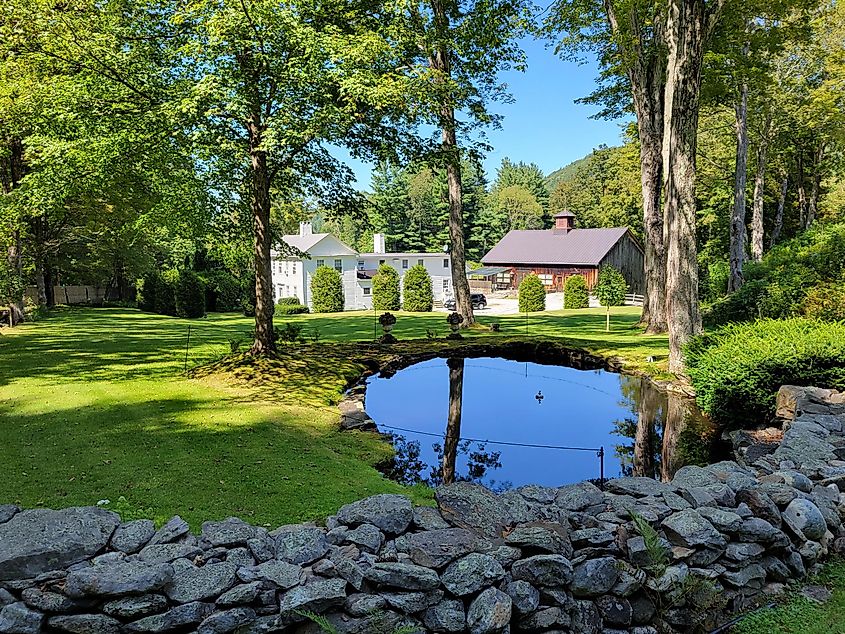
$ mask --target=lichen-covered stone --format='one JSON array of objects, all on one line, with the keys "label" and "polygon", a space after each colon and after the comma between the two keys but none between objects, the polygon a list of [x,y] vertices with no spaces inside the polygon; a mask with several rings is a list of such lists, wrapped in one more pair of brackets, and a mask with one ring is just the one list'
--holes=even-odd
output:
[{"label": "lichen-covered stone", "polygon": [[0,633],[7,634],[39,634],[45,618],[44,614],[27,606],[22,602],[16,602],[3,607],[0,611]]},{"label": "lichen-covered stone", "polygon": [[151,540],[155,533],[155,527],[153,521],[148,519],[140,519],[119,525],[111,538],[111,546],[117,550],[129,554],[133,554],[138,552]]},{"label": "lichen-covered stone", "polygon": [[511,597],[513,605],[513,609],[520,614],[524,615],[533,612],[539,606],[540,600],[540,591],[525,580],[516,580],[504,585],[501,589]]},{"label": "lichen-covered stone", "polygon": [[426,627],[435,632],[463,632],[466,624],[466,617],[463,603],[461,601],[452,599],[446,599],[439,602],[435,605],[427,609],[423,617],[423,621]]},{"label": "lichen-covered stone", "polygon": [[105,614],[121,619],[128,620],[133,620],[162,612],[166,609],[168,604],[166,597],[159,594],[148,594],[148,595],[125,597],[107,602],[101,608]]},{"label": "lichen-covered stone", "polygon": [[783,520],[794,533],[806,540],[820,540],[827,530],[827,524],[819,508],[809,500],[803,499],[793,499],[783,512]]},{"label": "lichen-covered stone", "polygon": [[439,586],[440,580],[436,572],[427,568],[418,565],[387,562],[380,562],[365,570],[364,577],[369,581],[377,585],[409,590],[433,590]]},{"label": "lichen-covered stone", "polygon": [[685,509],[671,515],[663,521],[661,525],[665,532],[669,541],[675,544],[688,547],[697,547],[701,546],[713,548],[719,548],[725,546],[725,540],[707,519],[695,510],[691,509]]},{"label": "lichen-covered stone", "polygon": [[133,632],[148,632],[155,633],[176,630],[193,625],[197,625],[214,612],[214,603],[193,602],[177,606],[161,614],[157,614],[142,618],[125,626],[126,631]]},{"label": "lichen-covered stone", "polygon": [[581,563],[574,568],[571,586],[572,593],[577,597],[592,597],[607,593],[617,581],[619,574],[619,566],[617,560],[612,557],[603,557],[596,559],[591,559]]},{"label": "lichen-covered stone", "polygon": [[171,601],[178,603],[189,603],[218,597],[235,585],[237,579],[235,566],[227,562],[223,562],[197,567],[190,564],[176,567],[172,580],[165,588],[165,592]]},{"label": "lichen-covered stone", "polygon": [[478,553],[471,553],[462,558],[451,563],[441,575],[441,582],[448,591],[457,596],[463,596],[474,593],[501,580],[505,574],[505,570],[498,561],[489,555]]},{"label": "lichen-covered stone", "polygon": [[407,553],[415,564],[431,568],[440,568],[447,565],[452,561],[477,549],[490,547],[490,543],[471,530],[462,528],[448,528],[403,535],[396,540],[396,547],[399,552]]},{"label": "lichen-covered stone", "polygon": [[145,562],[120,562],[112,564],[93,566],[70,572],[65,583],[65,592],[69,597],[116,596],[135,594],[142,594],[157,590],[168,584],[174,577],[173,565],[166,563],[149,565]]},{"label": "lichen-covered stone", "polygon": [[276,557],[283,561],[294,564],[308,564],[324,556],[329,551],[329,544],[326,538],[326,531],[318,527],[306,525],[282,526],[269,534],[274,538],[276,547]]},{"label": "lichen-covered stone", "polygon": [[282,614],[290,614],[300,611],[323,611],[331,607],[342,605],[346,598],[346,582],[341,579],[333,579],[329,580],[318,580],[289,590],[281,597],[280,610]]},{"label": "lichen-covered stone", "polygon": [[470,634],[501,634],[508,628],[511,617],[512,603],[510,596],[495,588],[488,588],[472,601],[467,612],[467,624]]},{"label": "lichen-covered stone", "polygon": [[561,555],[538,555],[517,561],[512,566],[511,573],[514,579],[526,581],[534,585],[545,586],[559,586],[567,584],[572,580],[573,570],[571,562]]},{"label": "lichen-covered stone", "polygon": [[355,526],[366,523],[372,524],[384,532],[394,535],[401,534],[407,529],[413,518],[413,508],[410,500],[404,496],[393,494],[380,494],[343,506],[336,516],[341,523],[351,526]]},{"label": "lichen-covered stone", "polygon": [[472,529],[487,537],[500,537],[509,520],[505,510],[494,493],[480,485],[466,482],[458,482],[453,484],[439,487],[435,493],[439,509],[444,518],[455,526]]},{"label": "lichen-covered stone", "polygon": [[76,614],[74,615],[62,615],[49,618],[48,625],[53,629],[62,632],[66,632],[74,634],[118,634],[121,630],[121,623],[116,619],[100,614]]}]

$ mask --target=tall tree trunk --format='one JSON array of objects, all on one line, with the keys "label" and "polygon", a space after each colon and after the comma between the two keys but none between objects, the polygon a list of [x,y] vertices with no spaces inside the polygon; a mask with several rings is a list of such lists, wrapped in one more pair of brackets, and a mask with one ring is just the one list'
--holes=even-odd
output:
[{"label": "tall tree trunk", "polygon": [[658,68],[649,68],[650,78],[640,97],[634,100],[637,113],[640,147],[641,183],[643,202],[643,217],[645,234],[645,263],[646,289],[641,322],[649,333],[661,333],[666,331],[666,297],[665,293],[666,271],[666,261],[664,239],[664,220],[661,206],[663,124],[663,94],[665,89],[661,64]]},{"label": "tall tree trunk", "polygon": [[702,329],[698,297],[698,271],[696,237],[696,155],[701,73],[705,40],[716,19],[720,4],[715,13],[706,10],[703,0],[670,0],[668,4],[667,25],[668,57],[664,123],[663,165],[665,184],[664,189],[667,262],[667,315],[669,338],[669,372],[680,373],[684,370],[683,346]]},{"label": "tall tree trunk", "polygon": [[274,307],[273,301],[270,251],[271,247],[270,220],[270,176],[266,151],[262,149],[263,133],[259,117],[254,117],[249,126],[250,158],[252,175],[251,194],[251,209],[253,218],[255,287],[256,291],[254,342],[250,352],[254,355],[267,355],[275,350],[273,321]]},{"label": "tall tree trunk", "polygon": [[456,466],[457,448],[459,443],[461,431],[462,395],[465,359],[461,358],[448,358],[447,363],[449,370],[449,405],[447,425],[443,448],[442,475],[442,484],[452,484],[456,477]]},{"label": "tall tree trunk", "polygon": [[661,453],[661,480],[665,482],[671,481],[678,469],[683,466],[680,462],[681,455],[678,449],[679,440],[685,424],[685,409],[684,402],[674,394],[669,392],[663,432],[663,439]]},{"label": "tall tree trunk", "polygon": [[810,196],[807,205],[807,212],[805,228],[809,228],[816,219],[818,212],[818,201],[820,193],[821,173],[821,165],[824,155],[824,144],[821,143],[814,154],[814,166],[813,177]]},{"label": "tall tree trunk", "polygon": [[789,178],[787,170],[783,170],[777,208],[772,230],[770,235],[769,250],[775,245],[780,235],[782,228],[785,204]]},{"label": "tall tree trunk", "polygon": [[[730,225],[730,244],[729,253],[730,273],[728,283],[728,291],[733,292],[739,289],[743,282],[743,269],[745,258],[746,228],[746,195],[748,147],[747,102],[748,89],[747,82],[743,81],[740,90],[739,98],[735,105],[735,123],[736,145],[734,195],[734,201]],[[746,44],[745,50],[747,55],[748,44]]]},{"label": "tall tree trunk", "polygon": [[802,228],[806,228],[807,224],[808,210],[808,203],[806,193],[805,180],[804,159],[803,150],[799,148],[797,153],[796,164],[796,183],[798,196],[799,216],[799,223]]},{"label": "tall tree trunk", "polygon": [[474,320],[469,286],[466,274],[466,263],[463,219],[460,150],[457,143],[455,114],[451,97],[445,87],[451,76],[450,50],[442,43],[448,41],[447,35],[450,29],[449,18],[443,0],[432,0],[431,5],[435,30],[440,43],[429,61],[431,67],[438,72],[438,81],[443,84],[442,101],[439,115],[442,138],[441,147],[446,169],[449,203],[449,223],[451,275],[457,311],[463,318],[461,326],[465,328],[473,324]]},{"label": "tall tree trunk", "polygon": [[55,298],[55,290],[56,280],[54,274],[54,270],[52,265],[50,259],[45,257],[44,266],[44,280],[46,300],[46,306],[50,308],[54,307],[56,303]]},{"label": "tall tree trunk", "polygon": [[760,261],[763,255],[764,245],[764,208],[765,176],[769,138],[771,127],[771,114],[767,108],[763,129],[757,149],[757,160],[754,185],[752,208],[751,239],[751,256],[753,261]]}]

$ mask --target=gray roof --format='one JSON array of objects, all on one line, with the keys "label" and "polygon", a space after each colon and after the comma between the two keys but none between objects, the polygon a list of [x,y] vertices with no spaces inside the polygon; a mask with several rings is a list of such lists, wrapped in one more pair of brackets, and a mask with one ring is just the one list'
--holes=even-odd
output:
[{"label": "gray roof", "polygon": [[628,231],[626,227],[608,228],[573,229],[566,233],[556,232],[552,230],[512,230],[499,241],[482,259],[483,265],[508,264],[530,264],[596,266]]},{"label": "gray roof", "polygon": [[482,277],[488,277],[493,276],[509,271],[509,267],[503,267],[482,267],[475,270],[467,271],[467,275],[471,276]]}]

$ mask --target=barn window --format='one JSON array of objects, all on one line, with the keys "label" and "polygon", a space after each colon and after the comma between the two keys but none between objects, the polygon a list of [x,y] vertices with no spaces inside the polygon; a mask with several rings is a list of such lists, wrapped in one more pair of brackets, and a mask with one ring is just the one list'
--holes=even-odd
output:
[{"label": "barn window", "polygon": [[552,286],[553,282],[553,276],[550,274],[539,274],[538,276],[541,282],[546,286]]}]

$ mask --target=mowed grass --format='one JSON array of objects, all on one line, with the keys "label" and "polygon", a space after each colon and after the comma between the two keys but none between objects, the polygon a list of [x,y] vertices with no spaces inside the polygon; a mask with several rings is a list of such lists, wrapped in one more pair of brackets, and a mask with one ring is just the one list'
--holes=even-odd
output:
[{"label": "mowed grass", "polygon": [[[355,358],[329,353],[332,342],[367,341],[373,337],[372,313],[297,316],[286,319],[303,324],[307,339],[319,332],[319,344],[283,350],[282,361],[267,368],[274,380],[248,385],[223,372],[192,379],[182,371],[216,359],[229,352],[231,339],[241,339],[247,346],[253,320],[235,314],[214,314],[205,319],[189,321],[126,309],[60,309],[40,321],[0,332],[0,503],[16,503],[25,507],[82,505],[125,496],[132,507],[150,508],[159,521],[177,513],[196,526],[204,520],[237,515],[263,525],[322,518],[346,502],[379,492],[407,492],[420,501],[430,498],[429,491],[405,488],[382,477],[373,465],[389,457],[391,448],[374,434],[339,432],[336,404],[344,385],[364,368]],[[612,311],[612,331],[605,334],[603,309],[478,319],[481,323],[500,322],[503,335],[559,338],[602,354],[625,357],[632,367],[649,367],[658,372],[666,353],[665,337],[643,337],[637,327],[638,309],[620,308]],[[401,314],[394,332],[399,339],[426,338],[428,330],[441,337],[448,332],[444,314]],[[469,331],[468,336],[493,337],[497,334],[482,328]],[[648,355],[658,356],[657,364],[646,363]]]},{"label": "mowed grass", "polygon": [[775,607],[762,609],[750,614],[729,631],[733,634],[842,634],[845,630],[845,562],[840,557],[827,563],[819,574],[813,578],[809,579],[810,583],[826,586],[833,593],[827,603],[819,604],[801,595],[798,588],[793,586],[781,602]]}]

